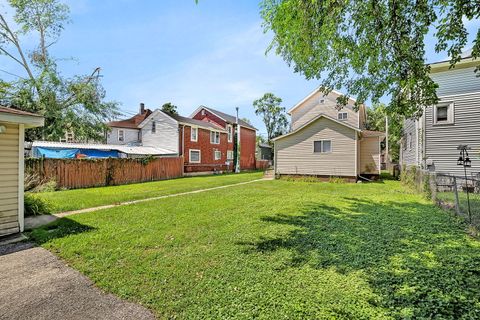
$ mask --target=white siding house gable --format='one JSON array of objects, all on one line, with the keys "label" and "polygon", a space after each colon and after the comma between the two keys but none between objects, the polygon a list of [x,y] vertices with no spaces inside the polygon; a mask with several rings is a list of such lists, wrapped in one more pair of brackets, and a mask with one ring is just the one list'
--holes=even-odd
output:
[{"label": "white siding house gable", "polygon": [[[179,127],[178,122],[167,114],[159,110],[156,110],[146,119],[139,125],[141,132],[142,146],[157,147],[173,151],[178,154],[179,150]],[[155,132],[152,131],[154,127]],[[156,125],[153,125],[154,121]]]},{"label": "white siding house gable", "polygon": [[339,113],[347,113],[347,119],[340,120],[352,126],[359,127],[359,117],[357,112],[353,110],[353,105],[344,106],[341,110],[337,110],[336,95],[332,94],[325,96],[322,92],[318,91],[307,98],[289,111],[291,115],[291,129],[295,130],[302,126],[316,117],[320,114],[324,114],[334,119],[339,119]]}]

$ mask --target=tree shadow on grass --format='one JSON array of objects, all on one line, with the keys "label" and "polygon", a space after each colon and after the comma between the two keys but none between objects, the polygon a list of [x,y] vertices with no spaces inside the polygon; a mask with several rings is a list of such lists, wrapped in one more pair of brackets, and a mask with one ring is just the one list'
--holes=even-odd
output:
[{"label": "tree shadow on grass", "polygon": [[72,235],[88,232],[95,230],[95,228],[64,217],[57,220],[53,222],[39,228],[33,230],[29,233],[29,237],[38,244],[40,245],[50,241],[54,239],[61,238]]},{"label": "tree shadow on grass", "polygon": [[291,260],[284,263],[286,268],[307,265],[317,269],[334,268],[341,273],[363,271],[372,288],[381,298],[381,304],[390,311],[392,316],[400,318],[480,318],[480,244],[474,240],[467,237],[446,213],[440,211],[431,205],[412,202],[389,202],[373,203],[361,199],[344,197],[345,207],[334,207],[321,203],[310,203],[303,208],[298,216],[284,214],[262,218],[264,222],[293,226],[288,234],[274,238],[260,238],[257,242],[243,243],[246,247],[245,253],[267,253],[282,249],[291,251]]}]

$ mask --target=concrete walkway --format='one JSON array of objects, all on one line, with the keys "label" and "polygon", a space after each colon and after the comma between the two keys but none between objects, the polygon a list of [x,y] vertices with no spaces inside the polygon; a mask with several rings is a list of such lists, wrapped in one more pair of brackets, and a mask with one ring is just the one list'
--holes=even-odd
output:
[{"label": "concrete walkway", "polygon": [[122,206],[134,204],[151,201],[174,197],[205,192],[215,190],[228,188],[252,183],[260,181],[265,181],[271,179],[265,179],[261,178],[263,179],[258,179],[250,181],[233,184],[215,187],[186,192],[167,195],[149,198],[123,202],[115,204],[99,206],[95,207],[82,209],[78,210],[70,211],[55,214],[53,215],[59,218],[71,215],[95,211]]},{"label": "concrete walkway", "polygon": [[47,319],[51,320],[80,319],[154,319],[153,313],[139,305],[124,301],[113,295],[104,293],[93,285],[89,279],[69,267],[48,251],[42,248],[35,247],[30,243],[21,242],[0,247],[0,319]]}]

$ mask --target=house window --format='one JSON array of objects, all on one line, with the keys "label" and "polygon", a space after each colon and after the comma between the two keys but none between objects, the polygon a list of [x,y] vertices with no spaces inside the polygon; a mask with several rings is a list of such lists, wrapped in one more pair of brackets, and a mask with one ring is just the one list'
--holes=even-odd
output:
[{"label": "house window", "polygon": [[123,142],[124,140],[124,130],[118,130],[118,141]]},{"label": "house window", "polygon": [[152,133],[156,133],[156,122],[154,121],[152,121],[152,128],[151,129]]},{"label": "house window", "polygon": [[191,127],[191,141],[195,141],[194,142],[198,141],[198,128]]},{"label": "house window", "polygon": [[214,153],[214,160],[220,160],[221,158],[221,151],[217,150],[215,150]]},{"label": "house window", "polygon": [[190,149],[189,152],[189,159],[191,163],[200,163],[201,161],[201,154],[200,150]]},{"label": "house window", "polygon": [[339,112],[338,115],[338,120],[346,120],[348,117],[348,113],[346,112]]},{"label": "house window", "polygon": [[232,142],[233,140],[233,129],[232,125],[227,125],[228,137],[228,142]]},{"label": "house window", "polygon": [[411,150],[413,146],[412,135],[410,132],[407,137],[407,145],[409,150]]},{"label": "house window", "polygon": [[74,136],[73,132],[69,132],[67,133],[66,134],[66,142],[70,143],[74,142]]},{"label": "house window", "polygon": [[331,140],[321,140],[319,141],[314,141],[314,153],[331,153],[332,151],[332,149]]},{"label": "house window", "polygon": [[212,145],[213,144],[220,144],[220,132],[215,131],[211,131],[210,136]]},{"label": "house window", "polygon": [[228,150],[227,153],[227,160],[233,160],[234,156],[234,152],[232,150]]},{"label": "house window", "polygon": [[433,115],[434,124],[453,124],[454,122],[454,103],[452,102],[444,102],[440,103],[434,107],[434,117]]}]

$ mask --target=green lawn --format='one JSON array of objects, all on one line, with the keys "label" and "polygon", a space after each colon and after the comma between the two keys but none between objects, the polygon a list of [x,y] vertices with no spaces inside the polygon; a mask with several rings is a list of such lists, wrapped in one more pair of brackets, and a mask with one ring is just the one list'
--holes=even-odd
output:
[{"label": "green lawn", "polygon": [[204,176],[183,178],[118,186],[114,186],[71,190],[37,193],[31,195],[41,199],[50,204],[54,213],[75,210],[92,207],[160,196],[197,190],[201,189],[221,186],[254,180],[262,178],[264,172],[255,172],[251,173],[231,174],[222,175]]},{"label": "green lawn", "polygon": [[255,319],[378,319],[399,318],[480,319],[480,242],[469,237],[448,213],[436,208],[417,194],[407,192],[397,181],[367,184],[340,184],[295,182],[278,180],[256,182],[248,185],[104,210],[61,219],[49,227],[35,230],[32,235],[37,241],[89,277],[101,288],[128,300],[140,303],[153,310],[159,318],[204,319]]}]

